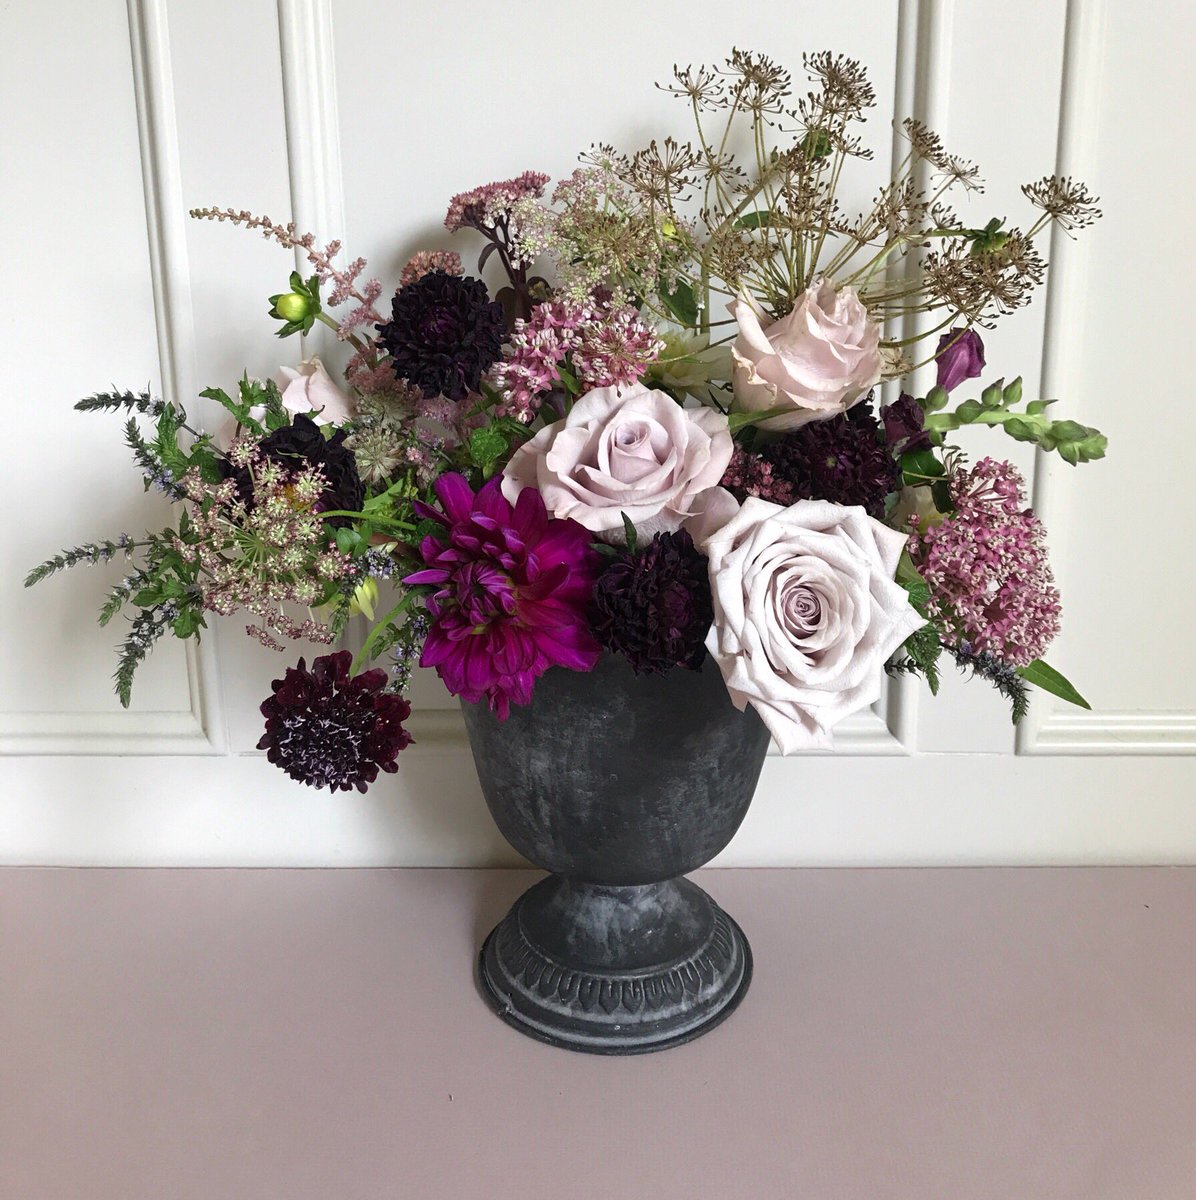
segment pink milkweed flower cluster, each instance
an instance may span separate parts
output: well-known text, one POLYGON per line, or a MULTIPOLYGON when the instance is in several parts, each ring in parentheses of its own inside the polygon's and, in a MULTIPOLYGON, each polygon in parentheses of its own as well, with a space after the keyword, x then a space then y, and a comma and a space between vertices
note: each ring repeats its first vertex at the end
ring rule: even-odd
POLYGON ((494 224, 495 218, 510 209, 517 201, 529 197, 536 199, 542 197, 550 176, 539 172, 527 171, 512 179, 493 182, 455 195, 451 199, 444 222, 446 229, 454 232, 464 227, 477 227, 494 224))
POLYGON ((1042 523, 1024 503, 1024 480, 1011 463, 984 458, 970 470, 957 472, 948 482, 956 511, 937 523, 913 532, 908 550, 930 591, 928 615, 948 632, 947 641, 972 653, 989 652, 1013 666, 1025 666, 1041 656, 1060 630, 1059 594, 1048 562, 1042 523))
POLYGON ((665 344, 632 306, 612 307, 593 298, 582 304, 554 300, 539 304, 527 320, 517 320, 506 359, 493 369, 492 380, 503 397, 502 413, 527 424, 533 419, 546 394, 561 383, 561 369, 567 361, 583 393, 598 388, 633 384, 660 354, 665 344))
POLYGON ((503 497, 497 477, 475 493, 461 474, 443 474, 434 489, 443 511, 417 502, 417 513, 440 524, 444 532, 425 537, 419 550, 426 567, 404 578, 405 585, 431 584, 438 589, 426 602, 433 621, 422 651, 421 666, 434 667, 450 691, 470 703, 487 702, 505 720, 511 704, 528 705, 535 680, 553 665, 585 672, 593 669, 601 651, 588 626, 587 613, 600 557, 591 545, 591 533, 573 521, 549 518, 542 496, 533 488, 523 489, 514 506, 503 497))

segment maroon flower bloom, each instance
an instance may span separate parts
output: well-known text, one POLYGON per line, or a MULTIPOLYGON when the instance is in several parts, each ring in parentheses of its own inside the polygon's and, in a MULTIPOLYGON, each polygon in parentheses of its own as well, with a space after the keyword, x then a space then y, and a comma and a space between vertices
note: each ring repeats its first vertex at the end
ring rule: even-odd
POLYGON ((903 392, 893 405, 882 406, 880 412, 883 423, 885 440, 890 451, 897 456, 931 448, 929 432, 924 429, 924 412, 914 397, 903 392))
POLYGON ((604 647, 627 658, 637 674, 662 674, 676 667, 700 668, 706 654, 704 641, 712 621, 713 611, 707 558, 695 548, 689 531, 657 534, 641 553, 621 552, 606 567, 595 586, 590 615, 593 630, 604 647))
POLYGON ((533 488, 522 489, 514 506, 503 497, 497 476, 475 494, 463 475, 446 474, 434 486, 444 511, 417 503, 419 514, 442 524, 445 533, 424 538, 419 550, 427 568, 406 577, 404 583, 437 585, 426 606, 434 619, 423 648, 421 665, 434 667, 451 692, 474 704, 486 697, 492 709, 505 719, 511 703, 528 704, 535 679, 553 665, 589 672, 600 654, 585 618, 600 557, 590 545, 592 534, 574 521, 549 518, 541 495, 533 488))
POLYGON ((376 668, 350 678, 351 653, 343 651, 315 658, 310 671, 301 657, 296 668, 288 668, 283 679, 272 681, 273 695, 260 706, 267 728, 257 747, 266 750, 269 761, 283 769, 291 778, 317 788, 329 787, 333 792, 354 788, 364 793, 380 770, 391 773, 397 771, 396 757, 413 740, 401 723, 410 715, 410 705, 400 696, 383 693, 387 673, 376 668))
POLYGON ((960 330, 953 329, 940 337, 937 353, 937 384, 949 392, 965 380, 978 377, 985 366, 984 348, 981 338, 973 329, 960 330))

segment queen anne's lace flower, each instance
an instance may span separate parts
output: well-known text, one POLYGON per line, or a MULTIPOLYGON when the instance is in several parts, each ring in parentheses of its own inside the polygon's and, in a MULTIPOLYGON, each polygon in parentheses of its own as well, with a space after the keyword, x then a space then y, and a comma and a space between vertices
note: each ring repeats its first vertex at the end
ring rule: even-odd
POLYGON ((1041 656, 1060 630, 1060 598, 1048 563, 1042 523, 1024 504, 1022 477, 1010 463, 984 458, 969 471, 962 471, 951 477, 950 488, 956 511, 937 523, 916 529, 909 541, 910 553, 931 593, 928 614, 944 631, 945 640, 972 653, 988 651, 1013 666, 1024 666, 1041 656))

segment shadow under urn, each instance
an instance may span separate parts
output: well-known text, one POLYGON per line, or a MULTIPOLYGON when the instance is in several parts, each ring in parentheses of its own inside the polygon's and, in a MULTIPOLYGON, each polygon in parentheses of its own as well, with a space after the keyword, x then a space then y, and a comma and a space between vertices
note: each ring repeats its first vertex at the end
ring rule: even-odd
POLYGON ((551 874, 522 895, 481 947, 478 970, 482 993, 500 1017, 527 1035, 573 1050, 602 1054, 630 1054, 659 1050, 691 1040, 716 1025, 736 1007, 749 986, 753 959, 744 933, 704 890, 683 876, 708 862, 731 841, 750 805, 769 744, 769 733, 753 709, 735 709, 717 666, 708 656, 699 671, 675 670, 660 676, 637 676, 625 659, 606 653, 590 674, 553 668, 538 680, 530 706, 513 708, 502 722, 483 704, 462 704, 484 798, 503 836, 526 858, 551 874))

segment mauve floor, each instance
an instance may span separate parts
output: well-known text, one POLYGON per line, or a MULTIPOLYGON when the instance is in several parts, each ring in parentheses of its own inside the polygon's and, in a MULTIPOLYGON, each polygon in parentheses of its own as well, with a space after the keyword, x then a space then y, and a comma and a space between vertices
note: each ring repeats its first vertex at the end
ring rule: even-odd
POLYGON ((576 1196, 816 1200, 1191 1200, 1196 1194, 1196 869, 729 870, 704 872, 702 882, 742 924, 756 949, 756 979, 739 1013, 703 1040, 656 1055, 616 1060, 574 1055, 525 1039, 492 1016, 473 991, 472 959, 483 934, 534 875, 503 870, 0 870, 0 1196, 5 1200, 523 1200, 576 1196))

